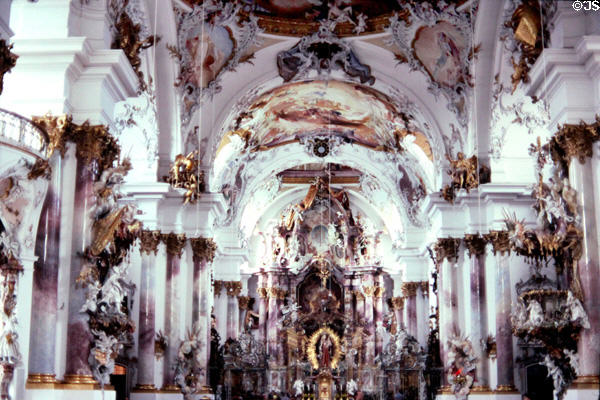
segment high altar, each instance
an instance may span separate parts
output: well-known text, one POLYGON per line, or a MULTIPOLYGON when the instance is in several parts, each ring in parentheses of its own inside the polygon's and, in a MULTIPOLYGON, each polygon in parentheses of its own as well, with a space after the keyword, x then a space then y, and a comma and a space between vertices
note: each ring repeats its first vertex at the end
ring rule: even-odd
MULTIPOLYGON (((366 392, 392 393, 401 389, 411 398, 424 398, 423 373, 425 354, 415 339, 397 324, 400 307, 385 294, 392 291, 393 282, 374 256, 380 232, 375 231, 353 210, 347 192, 331 188, 327 177, 317 177, 309 188, 305 197, 299 204, 291 204, 272 228, 268 252, 271 256, 264 270, 254 276, 258 312, 252 309, 250 301, 244 317, 244 332, 237 341, 231 340, 225 343, 224 354, 227 380, 225 384, 227 396, 241 395, 245 392, 290 392, 316 399, 329 399, 355 396, 358 388, 366 392), (384 309, 392 310, 385 315, 384 309)), ((427 285, 412 289, 427 291, 427 285)))

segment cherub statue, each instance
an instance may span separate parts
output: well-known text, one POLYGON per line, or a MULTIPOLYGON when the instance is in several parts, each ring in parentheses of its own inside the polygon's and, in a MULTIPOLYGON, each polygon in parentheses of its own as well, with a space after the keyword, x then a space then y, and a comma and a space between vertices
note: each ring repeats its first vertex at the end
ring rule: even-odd
POLYGON ((302 395, 304 391, 304 384, 302 380, 298 379, 296 379, 293 384, 293 387, 295 396, 302 396, 302 395))

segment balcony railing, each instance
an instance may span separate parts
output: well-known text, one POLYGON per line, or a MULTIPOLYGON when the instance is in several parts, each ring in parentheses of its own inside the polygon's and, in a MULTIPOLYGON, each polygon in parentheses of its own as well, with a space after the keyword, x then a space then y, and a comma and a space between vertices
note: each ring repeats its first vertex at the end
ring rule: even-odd
POLYGON ((5 145, 25 151, 38 158, 47 159, 46 152, 49 140, 46 132, 35 126, 30 120, 15 113, 0 108, 0 145, 5 145))

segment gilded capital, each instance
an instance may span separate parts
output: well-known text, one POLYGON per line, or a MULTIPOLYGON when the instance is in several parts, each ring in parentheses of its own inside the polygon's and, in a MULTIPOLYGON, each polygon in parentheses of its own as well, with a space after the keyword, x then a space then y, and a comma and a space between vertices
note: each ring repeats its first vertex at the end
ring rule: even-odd
POLYGON ((392 307, 395 310, 402 310, 404 306, 404 298, 402 297, 393 297, 390 299, 392 307))
POLYGON ((377 286, 375 291, 374 296, 377 298, 382 298, 385 292, 385 288, 380 286, 377 286))
POLYGON ((421 290, 422 296, 428 296, 429 294, 429 282, 427 281, 420 281, 422 282, 418 282, 421 290))
POLYGON ((217 247, 215 241, 211 238, 198 237, 190 239, 191 244, 193 253, 193 257, 194 261, 199 262, 204 260, 209 262, 213 262, 217 247))
POLYGON ((277 287, 268 287, 263 289, 267 290, 266 291, 266 294, 268 298, 273 298, 281 300, 285 299, 287 295, 287 291, 281 288, 277 287))
POLYGON ((55 116, 48 114, 44 116, 36 116, 32 117, 33 124, 46 132, 49 138, 49 143, 47 149, 47 156, 49 157, 53 154, 55 150, 59 151, 62 157, 64 157, 66 149, 67 134, 67 130, 72 129, 72 117, 67 115, 55 116))
POLYGON ((158 250, 158 246, 161 239, 161 235, 160 231, 154 230, 156 231, 142 230, 140 238, 140 252, 141 254, 145 253, 149 255, 149 254, 153 253, 156 255, 158 250))
POLYGON ((551 156, 554 162, 560 162, 564 169, 568 171, 568 166, 572 158, 577 158, 582 164, 585 163, 586 159, 591 157, 593 153, 593 144, 600 139, 600 117, 596 115, 596 122, 589 124, 582 121, 580 124, 567 124, 560 126, 557 133, 551 138, 549 143, 551 156))
POLYGON ((250 296, 240 296, 242 295, 238 296, 238 305, 240 310, 248 310, 249 308, 250 300, 250 296))
POLYGON ((478 234, 474 235, 475 234, 466 234, 464 238, 464 242, 467 249, 470 257, 483 255, 485 253, 485 249, 487 244, 486 240, 478 234))
POLYGON ((260 298, 266 299, 268 297, 267 288, 265 287, 258 287, 257 290, 257 294, 258 294, 260 298))
POLYGON ((182 256, 183 248, 185 247, 186 239, 185 234, 176 234, 172 232, 168 234, 161 234, 161 240, 165 243, 168 254, 173 256, 180 257, 182 256))
POLYGON ((364 301, 365 299, 365 295, 359 290, 355 290, 354 292, 355 298, 356 296, 357 301, 364 301))
POLYGON ((219 296, 223 287, 225 282, 221 280, 214 280, 213 282, 214 294, 215 296, 219 296))
POLYGON ((226 281, 224 283, 226 290, 227 296, 230 297, 235 297, 239 296, 240 293, 242 288, 242 283, 238 281, 226 281))
POLYGON ((420 285, 420 282, 403 282, 401 286, 401 289, 403 297, 412 297, 416 296, 417 290, 420 285))
POLYGON ((374 297, 375 294, 378 288, 375 286, 363 286, 362 289, 363 289, 363 293, 365 297, 374 297))
POLYGON ((65 155, 67 141, 75 143, 77 159, 85 165, 91 164, 94 160, 97 164, 99 174, 106 169, 112 167, 115 161, 119 159, 120 153, 120 148, 116 140, 109 132, 107 127, 103 125, 92 125, 87 121, 80 125, 72 123, 72 117, 67 115, 55 116, 48 114, 41 117, 33 117, 32 122, 47 133, 49 137, 49 143, 47 153, 48 157, 56 150, 60 151, 61 157, 65 155))
POLYGON ((484 235, 485 239, 492 244, 493 252, 496 255, 499 251, 501 255, 506 252, 510 252, 511 245, 510 244, 509 235, 507 231, 490 231, 488 234, 484 235))
POLYGON ((461 239, 457 238, 439 238, 434 247, 436 258, 436 262, 442 262, 445 258, 449 261, 457 261, 459 256, 459 251, 461 239))

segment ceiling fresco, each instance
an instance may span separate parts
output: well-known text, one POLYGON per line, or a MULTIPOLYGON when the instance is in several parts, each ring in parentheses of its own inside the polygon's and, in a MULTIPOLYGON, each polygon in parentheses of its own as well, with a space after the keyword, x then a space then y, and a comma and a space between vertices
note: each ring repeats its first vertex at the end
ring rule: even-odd
POLYGON ((240 4, 233 2, 222 2, 218 0, 211 0, 195 6, 190 10, 175 8, 177 19, 177 45, 166 45, 173 57, 177 59, 180 69, 175 85, 180 91, 182 98, 182 120, 185 126, 190 122, 192 115, 198 108, 205 98, 210 98, 221 90, 220 77, 225 71, 234 71, 239 64, 246 61, 252 57, 252 46, 257 43, 257 34, 261 32, 254 16, 242 20, 240 13, 242 9, 240 4))
POLYGON ((260 96, 243 112, 237 118, 235 128, 224 136, 216 154, 232 140, 232 136, 242 137, 246 142, 246 147, 254 151, 265 150, 309 137, 322 136, 334 136, 342 138, 346 142, 357 144, 374 150, 393 152, 402 150, 402 141, 408 136, 414 136, 414 143, 418 145, 428 158, 432 159, 431 145, 423 133, 407 131, 410 121, 410 116, 397 109, 388 97, 375 89, 362 85, 338 81, 329 81, 315 80, 284 85, 268 91, 260 96))
POLYGON ((454 113, 461 126, 466 127, 470 95, 472 91, 472 78, 470 70, 471 64, 478 51, 478 46, 472 42, 472 23, 476 10, 458 10, 455 4, 448 4, 443 7, 423 2, 406 6, 410 13, 410 18, 405 18, 395 15, 389 20, 390 24, 387 30, 391 37, 387 42, 390 47, 394 49, 396 59, 401 63, 406 63, 413 71, 421 71, 428 77, 429 85, 428 90, 435 95, 444 95, 448 100, 448 109, 454 113))

